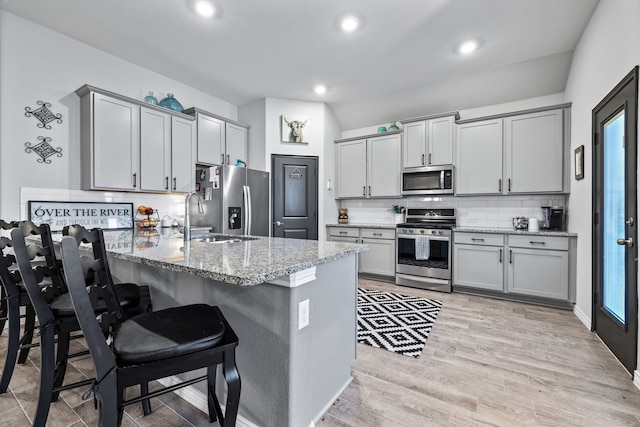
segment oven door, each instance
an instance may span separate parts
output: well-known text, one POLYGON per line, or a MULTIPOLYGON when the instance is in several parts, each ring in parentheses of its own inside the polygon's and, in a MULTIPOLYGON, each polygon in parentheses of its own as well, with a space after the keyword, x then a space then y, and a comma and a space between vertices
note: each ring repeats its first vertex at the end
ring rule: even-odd
POLYGON ((429 257, 425 260, 419 258, 416 254, 416 240, 418 236, 414 235, 400 234, 397 229, 397 234, 396 246, 397 250, 396 265, 396 273, 400 274, 445 280, 449 281, 451 277, 451 230, 444 230, 443 235, 433 236, 429 235, 429 257))

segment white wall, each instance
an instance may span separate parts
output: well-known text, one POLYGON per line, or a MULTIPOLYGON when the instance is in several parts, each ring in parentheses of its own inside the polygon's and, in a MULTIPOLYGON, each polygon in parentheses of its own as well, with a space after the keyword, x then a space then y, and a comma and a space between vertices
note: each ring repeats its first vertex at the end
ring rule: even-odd
MULTIPOLYGON (((19 217, 20 187, 67 189, 80 189, 80 142, 79 99, 73 92, 85 83, 140 100, 151 90, 160 99, 171 91, 185 108, 195 106, 231 119, 237 120, 237 106, 213 97, 151 71, 135 65, 6 12, 0 11, 0 218, 11 220, 19 217), (36 119, 25 116, 25 107, 36 108, 39 100, 51 103, 51 111, 62 114, 62 124, 53 123, 50 131, 36 127, 36 119), (37 163, 37 154, 25 152, 25 142, 37 143, 37 136, 51 137, 53 147, 62 147, 62 158, 53 157, 50 164, 37 163)), ((145 203, 145 195, 140 195, 140 203, 145 203)), ((101 200, 101 194, 89 192, 101 200)))
POLYGON ((580 145, 585 146, 585 179, 578 181, 573 180, 569 202, 569 212, 583 212, 584 215, 572 215, 569 219, 569 231, 578 233, 577 298, 576 309, 584 318, 591 322, 592 264, 591 244, 592 180, 592 110, 634 66, 640 64, 640 28, 638 21, 640 14, 640 2, 624 0, 601 0, 580 40, 575 52, 565 92, 566 100, 572 103, 572 151, 580 145))

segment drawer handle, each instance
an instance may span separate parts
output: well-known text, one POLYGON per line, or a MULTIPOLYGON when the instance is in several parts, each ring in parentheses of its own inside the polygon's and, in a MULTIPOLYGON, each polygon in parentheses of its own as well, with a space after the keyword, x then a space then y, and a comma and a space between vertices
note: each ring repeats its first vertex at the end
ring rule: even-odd
POLYGON ((345 231, 339 231, 339 234, 343 235, 348 233, 345 231))
POLYGON ((502 257, 503 253, 502 251, 504 250, 500 249, 499 250, 499 263, 502 263, 502 257))
POLYGON ((382 233, 373 233, 374 236, 382 236, 382 233))
POLYGON ((542 241, 530 241, 530 244, 533 244, 546 245, 546 242, 542 241))
POLYGON ((472 238, 471 240, 474 241, 483 242, 486 240, 483 238, 472 238))

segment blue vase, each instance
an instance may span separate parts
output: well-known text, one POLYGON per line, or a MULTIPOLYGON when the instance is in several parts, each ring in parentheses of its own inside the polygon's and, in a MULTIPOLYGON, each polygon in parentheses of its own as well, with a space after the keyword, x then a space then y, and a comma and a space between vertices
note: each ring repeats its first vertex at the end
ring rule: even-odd
POLYGON ((149 95, 147 95, 144 99, 144 101, 150 104, 154 105, 158 105, 158 101, 156 97, 154 96, 152 91, 149 91, 149 95))
POLYGON ((162 99, 159 103, 160 106, 179 112, 183 112, 183 106, 174 98, 172 93, 168 93, 166 97, 162 99))

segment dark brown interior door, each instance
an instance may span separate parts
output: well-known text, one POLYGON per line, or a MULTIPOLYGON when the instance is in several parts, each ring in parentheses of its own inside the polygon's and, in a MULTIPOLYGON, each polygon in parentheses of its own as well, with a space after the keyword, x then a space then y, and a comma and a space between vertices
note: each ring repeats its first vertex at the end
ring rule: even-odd
POLYGON ((635 370, 637 362, 638 307, 637 298, 637 153, 637 131, 638 67, 634 68, 593 110, 593 206, 594 210, 593 227, 593 289, 592 328, 631 374, 635 370))
POLYGON ((317 216, 318 196, 318 180, 317 173, 318 157, 272 155, 273 193, 273 214, 272 237, 279 237, 318 240, 318 220, 317 216))

